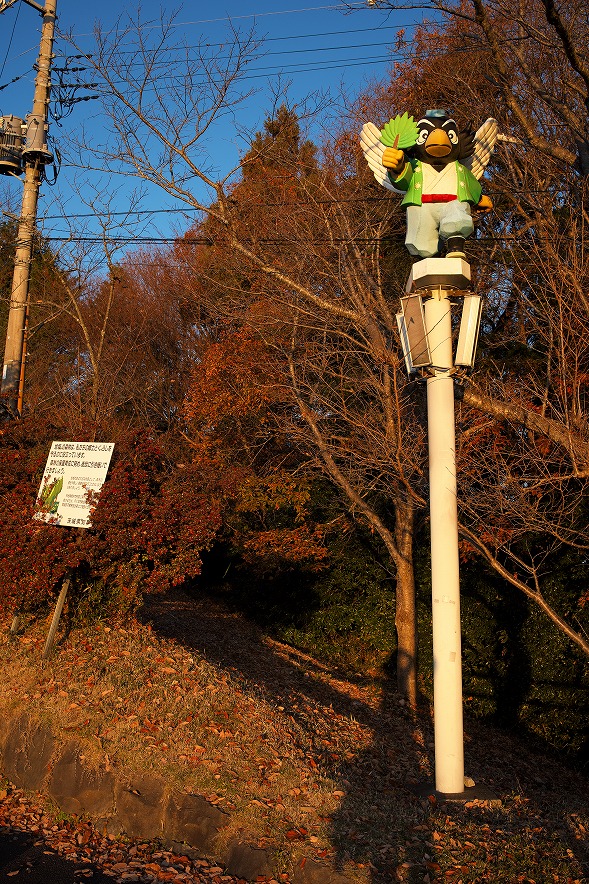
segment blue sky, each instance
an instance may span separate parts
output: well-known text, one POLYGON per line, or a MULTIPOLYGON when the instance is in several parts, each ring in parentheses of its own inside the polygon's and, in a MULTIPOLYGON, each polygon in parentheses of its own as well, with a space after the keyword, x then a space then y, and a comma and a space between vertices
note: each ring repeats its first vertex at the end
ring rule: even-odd
MULTIPOLYGON (((164 15, 177 10, 176 28, 191 46, 202 40, 210 44, 226 42, 230 24, 244 31, 254 27, 258 36, 265 41, 258 58, 251 64, 246 85, 253 93, 234 120, 217 126, 211 148, 211 164, 223 175, 237 162, 246 142, 245 133, 261 128, 272 104, 272 86, 279 78, 288 85, 289 102, 300 102, 304 96, 318 89, 330 92, 324 120, 339 112, 339 96, 342 89, 352 96, 358 93, 370 79, 385 77, 398 29, 405 28, 407 37, 422 14, 417 11, 400 10, 389 14, 369 8, 364 1, 325 4, 315 0, 223 0, 218 4, 192 2, 180 7, 163 4, 164 15)), ((34 84, 33 66, 38 50, 41 16, 22 0, 0 14, 0 113, 24 117, 31 108, 34 84)), ((62 34, 71 30, 82 49, 92 52, 95 18, 107 29, 113 26, 123 10, 131 10, 133 5, 106 0, 99 4, 82 3, 78 0, 57 0, 58 27, 62 34)), ((77 173, 63 164, 55 187, 43 185, 39 207, 40 225, 46 235, 58 237, 67 229, 57 216, 67 214, 70 226, 85 209, 75 192, 77 173)), ((169 210, 177 208, 169 198, 154 190, 144 197, 141 236, 166 237, 187 228, 188 216, 169 210)), ((64 149, 71 134, 79 131, 82 125, 99 139, 102 125, 98 100, 78 103, 71 114, 50 127, 54 146, 64 149)), ((20 203, 20 183, 4 177, 0 182, 0 200, 16 211, 20 203)), ((130 186, 127 181, 110 182, 114 210, 125 211, 129 205, 130 186)), ((141 5, 143 21, 159 21, 162 4, 146 0, 141 5)), ((65 57, 75 54, 66 41, 59 37, 55 44, 55 67, 63 66, 65 57)), ((89 222, 79 218, 81 231, 89 222)))

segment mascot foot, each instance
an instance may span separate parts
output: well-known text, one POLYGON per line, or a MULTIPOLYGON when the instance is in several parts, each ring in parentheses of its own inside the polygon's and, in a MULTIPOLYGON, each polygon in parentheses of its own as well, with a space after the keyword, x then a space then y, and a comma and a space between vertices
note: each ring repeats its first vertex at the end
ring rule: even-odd
POLYGON ((465 258, 464 246, 465 242, 465 238, 462 236, 451 236, 446 241, 446 257, 456 257, 465 258))

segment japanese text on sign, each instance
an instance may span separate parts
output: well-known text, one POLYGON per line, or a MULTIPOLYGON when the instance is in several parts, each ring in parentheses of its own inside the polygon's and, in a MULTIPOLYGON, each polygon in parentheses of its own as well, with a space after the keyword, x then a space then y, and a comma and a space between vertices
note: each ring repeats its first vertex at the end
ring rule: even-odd
POLYGON ((91 496, 99 492, 105 480, 115 443, 98 443, 53 441, 45 468, 35 507, 35 519, 49 522, 55 525, 88 528, 91 524, 91 496))

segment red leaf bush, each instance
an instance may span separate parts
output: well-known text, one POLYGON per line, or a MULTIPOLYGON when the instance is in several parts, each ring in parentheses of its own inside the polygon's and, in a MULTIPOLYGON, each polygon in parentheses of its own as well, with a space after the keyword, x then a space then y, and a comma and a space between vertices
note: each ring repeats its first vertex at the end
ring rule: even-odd
POLYGON ((61 429, 37 427, 24 422, 7 426, 1 431, 0 466, 0 493, 2 497, 2 531, 0 535, 0 611, 7 617, 17 608, 31 613, 45 607, 58 590, 65 574, 74 576, 74 598, 93 592, 96 603, 120 611, 132 610, 144 590, 161 591, 201 573, 201 551, 210 546, 222 522, 222 501, 207 484, 205 475, 190 464, 179 466, 170 459, 156 437, 149 432, 135 432, 117 441, 106 482, 96 501, 90 529, 71 529, 33 520, 33 509, 51 439, 68 438, 61 429))

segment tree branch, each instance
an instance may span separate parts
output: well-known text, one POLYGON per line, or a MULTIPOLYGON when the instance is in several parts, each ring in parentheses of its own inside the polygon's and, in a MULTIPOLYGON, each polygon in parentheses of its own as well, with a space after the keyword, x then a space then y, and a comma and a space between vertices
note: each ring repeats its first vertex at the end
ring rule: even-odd
POLYGON ((517 588, 538 605, 541 609, 552 621, 585 655, 589 657, 589 642, 569 625, 549 604, 538 589, 533 590, 525 583, 504 567, 477 535, 460 523, 459 528, 460 534, 467 539, 470 544, 481 553, 494 570, 513 586, 517 588))
POLYGON ((475 390, 471 386, 467 386, 464 392, 463 400, 466 404, 498 419, 516 423, 549 439, 568 452, 570 456, 576 471, 580 474, 589 466, 589 442, 574 434, 562 424, 517 403, 501 401, 485 395, 475 390))

